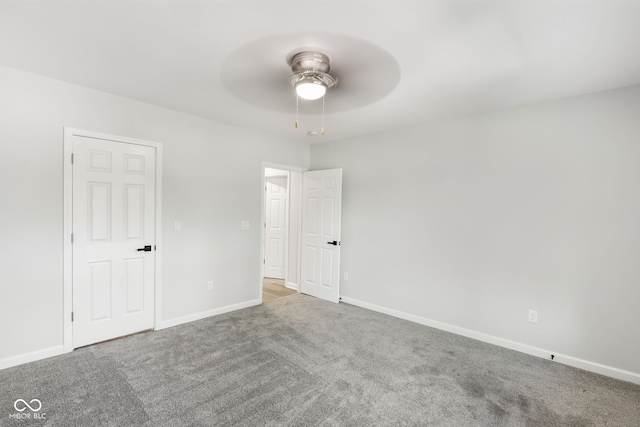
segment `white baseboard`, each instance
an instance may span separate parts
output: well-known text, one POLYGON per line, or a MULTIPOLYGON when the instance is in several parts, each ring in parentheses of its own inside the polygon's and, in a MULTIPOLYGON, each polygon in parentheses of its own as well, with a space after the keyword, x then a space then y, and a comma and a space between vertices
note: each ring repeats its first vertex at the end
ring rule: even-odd
POLYGON ((285 287, 286 287, 293 290, 299 290, 299 288, 298 284, 291 282, 287 282, 285 283, 285 287))
POLYGON ((373 304, 345 296, 340 297, 342 302, 410 321, 470 338, 542 358, 549 359, 552 354, 554 355, 554 361, 570 366, 633 383, 640 384, 640 374, 589 361, 547 350, 487 334, 415 315, 373 304))
POLYGON ((181 317, 163 321, 154 328, 158 330, 164 329, 199 320, 209 317, 226 313, 261 304, 263 302, 259 299, 249 301, 200 312, 181 317))
POLYGON ((60 345, 14 356, 2 359, 0 359, 0 370, 27 363, 59 355, 64 353, 63 345, 60 345))

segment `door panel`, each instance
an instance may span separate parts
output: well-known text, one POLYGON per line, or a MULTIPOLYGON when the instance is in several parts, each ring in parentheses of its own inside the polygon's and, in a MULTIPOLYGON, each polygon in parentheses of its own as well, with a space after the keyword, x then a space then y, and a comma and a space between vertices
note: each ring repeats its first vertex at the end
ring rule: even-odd
POLYGON ((302 249, 303 253, 301 269, 301 292, 334 302, 339 302, 340 246, 341 202, 342 172, 341 168, 332 170, 312 171, 303 173, 303 192, 302 249), (335 241, 336 245, 329 244, 335 241))
POLYGON ((140 257, 138 258, 125 259, 125 274, 124 276, 125 282, 124 286, 127 292, 126 299, 126 308, 125 313, 128 314, 140 312, 144 310, 144 287, 145 257, 140 257))
POLYGON ((104 319, 110 318, 111 310, 111 298, 110 298, 112 286, 111 276, 112 264, 107 260, 102 262, 93 262, 88 264, 90 271, 89 284, 91 297, 90 306, 90 320, 94 321, 104 319))
POLYGON ((140 185, 134 185, 126 184, 124 187, 124 196, 125 208, 124 206, 125 217, 124 228, 125 226, 124 236, 128 239, 144 239, 144 186, 140 185))
POLYGON ((152 328, 154 320, 154 290, 155 252, 137 251, 147 245, 154 246, 155 220, 155 148, 87 137, 73 136, 74 163, 73 168, 73 274, 73 348, 152 328))
POLYGON ((89 238, 91 242, 103 242, 108 241, 111 235, 110 231, 111 225, 111 208, 110 204, 111 198, 111 187, 109 183, 96 183, 90 182, 88 185, 88 218, 89 238))

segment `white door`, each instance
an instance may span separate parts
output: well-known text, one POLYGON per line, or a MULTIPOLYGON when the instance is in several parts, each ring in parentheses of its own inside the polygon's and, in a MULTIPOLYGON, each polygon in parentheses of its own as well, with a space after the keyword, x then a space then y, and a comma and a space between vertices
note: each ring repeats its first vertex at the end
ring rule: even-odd
POLYGON ((340 247, 341 205, 342 169, 312 171, 303 173, 302 239, 301 292, 313 296, 334 302, 339 302, 340 247))
POLYGON ((265 249, 265 263, 264 276, 270 278, 285 279, 287 236, 288 228, 287 223, 288 201, 288 191, 287 193, 288 179, 286 176, 265 177, 266 185, 266 204, 265 208, 266 212, 265 249))
POLYGON ((154 324, 155 214, 155 148, 146 146, 78 136, 73 136, 73 144, 73 260, 72 275, 73 297, 73 348, 153 328, 154 324))

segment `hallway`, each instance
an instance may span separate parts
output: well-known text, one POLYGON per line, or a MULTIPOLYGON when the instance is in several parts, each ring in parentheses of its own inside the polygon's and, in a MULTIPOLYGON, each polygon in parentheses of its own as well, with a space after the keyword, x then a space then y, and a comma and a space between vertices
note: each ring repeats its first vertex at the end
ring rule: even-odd
POLYGON ((284 286, 284 280, 280 279, 264 278, 263 281, 263 290, 262 297, 263 303, 294 294, 298 293, 296 290, 290 289, 284 286))

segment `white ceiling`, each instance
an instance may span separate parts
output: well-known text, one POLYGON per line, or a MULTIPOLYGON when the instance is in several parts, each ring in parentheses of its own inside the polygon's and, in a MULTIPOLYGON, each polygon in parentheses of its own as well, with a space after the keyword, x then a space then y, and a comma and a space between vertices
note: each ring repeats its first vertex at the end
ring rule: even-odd
POLYGON ((640 83, 640 1, 604 0, 505 0, 499 1, 309 0, 155 0, 0 0, 0 64, 204 117, 303 142, 329 141, 457 116, 632 85, 640 83), (302 105, 300 129, 295 129, 295 97, 287 79, 290 71, 284 58, 290 51, 305 46, 321 47, 332 55, 332 71, 340 80, 338 87, 329 91, 326 100, 325 136, 306 136, 306 131, 321 128, 317 105, 302 105))

